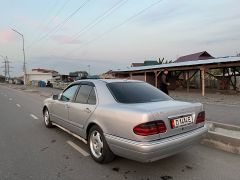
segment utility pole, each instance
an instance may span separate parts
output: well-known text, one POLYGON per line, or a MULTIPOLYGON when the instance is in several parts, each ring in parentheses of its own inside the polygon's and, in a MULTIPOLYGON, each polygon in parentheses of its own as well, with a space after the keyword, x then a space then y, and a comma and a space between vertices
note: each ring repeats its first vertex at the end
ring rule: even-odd
POLYGON ((3 70, 4 74, 6 83, 7 82, 9 82, 10 76, 10 68, 13 68, 11 67, 10 67, 9 63, 11 62, 8 61, 8 57, 7 56, 5 57, 1 55, 0 56, 3 58, 4 62, 3 60, 4 66, 0 68, 4 68, 4 72, 3 70))
POLYGON ((8 57, 6 55, 6 72, 7 70, 6 75, 8 79, 9 82, 10 76, 10 68, 13 68, 9 66, 10 61, 8 61, 8 57))
POLYGON ((26 69, 25 54, 25 50, 24 35, 23 34, 14 29, 12 29, 13 31, 17 33, 22 37, 23 45, 23 50, 22 48, 23 52, 23 56, 24 60, 23 65, 24 81, 24 85, 26 85, 26 69))
POLYGON ((7 81, 7 75, 8 71, 7 66, 7 62, 4 56, 1 55, 1 57, 2 57, 4 61, 3 60, 4 66, 1 68, 4 68, 3 72, 4 72, 5 81, 7 81))

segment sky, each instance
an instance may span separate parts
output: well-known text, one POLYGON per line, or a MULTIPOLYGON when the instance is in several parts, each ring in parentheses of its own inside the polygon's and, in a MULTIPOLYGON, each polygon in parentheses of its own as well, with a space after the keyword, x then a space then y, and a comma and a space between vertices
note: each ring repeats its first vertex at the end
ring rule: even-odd
MULTIPOLYGON (((22 44, 22 37, 11 29, 14 29, 23 34, 25 39, 26 65, 28 71, 34 68, 44 68, 57 70, 62 74, 67 74, 73 71, 82 70, 89 71, 90 64, 90 74, 98 74, 106 72, 109 70, 130 66, 132 62, 142 62, 146 60, 156 60, 163 57, 168 60, 175 60, 180 56, 203 51, 207 51, 213 56, 217 57, 235 55, 240 51, 240 0, 187 0, 53 0, 49 1, 45 0, 38 1, 28 0, 0 0, 0 55, 7 56, 10 62, 12 76, 17 76, 22 74, 23 59, 22 44)), ((0 74, 3 74, 3 69, 0 69, 0 74)))

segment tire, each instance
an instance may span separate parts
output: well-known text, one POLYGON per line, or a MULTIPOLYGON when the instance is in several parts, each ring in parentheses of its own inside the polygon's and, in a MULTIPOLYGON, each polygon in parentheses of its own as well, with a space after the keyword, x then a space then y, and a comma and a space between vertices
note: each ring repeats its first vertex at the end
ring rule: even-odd
POLYGON ((49 111, 46 107, 43 114, 44 123, 47 128, 52 128, 53 127, 52 123, 50 119, 49 111))
POLYGON ((110 149, 107 143, 103 134, 103 132, 98 126, 94 125, 95 126, 92 126, 89 132, 88 137, 88 144, 91 156, 96 162, 101 163, 107 163, 112 162, 115 157, 115 156, 110 149))

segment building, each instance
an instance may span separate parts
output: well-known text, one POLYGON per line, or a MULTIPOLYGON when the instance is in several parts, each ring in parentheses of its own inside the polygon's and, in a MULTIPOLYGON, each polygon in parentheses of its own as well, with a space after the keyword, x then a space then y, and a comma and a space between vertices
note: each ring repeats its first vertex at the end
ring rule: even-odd
POLYGON ((202 60, 209 59, 213 59, 215 58, 208 53, 209 52, 204 51, 202 52, 200 52, 196 53, 183 56, 179 57, 175 62, 176 63, 180 62, 193 61, 202 60))
POLYGON ((50 72, 47 73, 45 72, 38 71, 34 70, 36 71, 31 71, 26 73, 25 76, 26 82, 29 83, 27 82, 38 81, 44 81, 46 83, 53 78, 53 74, 50 72))
POLYGON ((158 61, 154 60, 148 60, 146 61, 142 62, 144 63, 132 63, 131 66, 132 67, 146 66, 154 65, 158 65, 160 63, 158 61))
POLYGON ((131 67, 135 67, 144 66, 144 63, 133 63, 132 62, 131 67))
POLYGON ((53 70, 38 68, 34 69, 32 69, 32 72, 47 73, 51 73, 53 77, 60 75, 59 74, 57 71, 53 70))
POLYGON ((88 73, 85 71, 74 71, 76 72, 71 72, 69 73, 69 77, 73 79, 74 80, 86 79, 88 77, 88 73))
MULTIPOLYGON (((180 86, 186 87, 188 92, 190 88, 190 83, 195 77, 198 82, 202 92, 203 97, 204 95, 207 81, 206 80, 207 76, 215 77, 215 75, 211 73, 211 70, 215 70, 217 69, 223 72, 225 72, 231 68, 239 72, 240 64, 240 57, 231 57, 215 58, 211 56, 211 55, 204 51, 204 52, 192 54, 178 58, 178 60, 173 63, 162 64, 146 66, 133 67, 129 67, 121 69, 112 70, 110 73, 114 78, 119 78, 132 79, 144 81, 157 87, 159 87, 159 77, 161 73, 164 69, 168 69, 170 73, 169 74, 171 79, 170 83, 176 87, 170 87, 174 89, 179 86, 179 82, 181 84, 180 86), (197 59, 193 59, 194 56, 197 59), (197 75, 200 78, 196 78, 197 75)), ((237 84, 236 72, 231 77, 235 80, 231 84, 236 91, 238 82, 237 84)))

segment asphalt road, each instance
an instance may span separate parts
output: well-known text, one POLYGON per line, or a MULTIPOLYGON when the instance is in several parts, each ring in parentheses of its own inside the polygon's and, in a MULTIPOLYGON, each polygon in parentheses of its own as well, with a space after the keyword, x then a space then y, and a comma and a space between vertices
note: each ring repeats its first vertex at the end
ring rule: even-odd
POLYGON ((183 180, 190 179, 209 180, 207 179, 239 180, 240 174, 240 156, 209 148, 202 145, 197 145, 188 150, 174 156, 157 161, 158 162, 144 164, 118 157, 114 162, 104 165, 98 164, 85 154, 81 153, 81 151, 88 153, 87 146, 78 140, 57 128, 51 129, 46 129, 43 123, 41 111, 43 98, 35 93, 27 93, 0 85, 0 180, 6 179, 13 180, 25 179, 24 180, 32 179, 36 180, 41 179, 47 180, 64 179, 68 180, 77 179, 87 180, 106 179, 112 180, 125 179, 132 179, 145 180, 160 179, 165 180, 178 179, 183 180))

